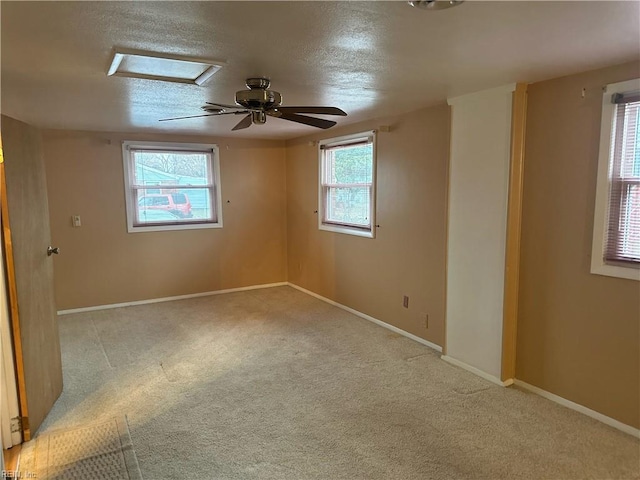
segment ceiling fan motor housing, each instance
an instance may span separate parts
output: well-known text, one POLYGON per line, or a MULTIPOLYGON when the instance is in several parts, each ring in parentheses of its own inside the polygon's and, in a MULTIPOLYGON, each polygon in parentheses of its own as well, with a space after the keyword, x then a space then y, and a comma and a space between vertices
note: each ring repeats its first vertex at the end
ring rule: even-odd
POLYGON ((236 103, 248 109, 261 109, 261 110, 273 108, 279 106, 282 102, 282 97, 279 92, 268 90, 270 83, 269 79, 261 78, 248 78, 246 84, 249 90, 243 90, 236 92, 235 99, 236 103))

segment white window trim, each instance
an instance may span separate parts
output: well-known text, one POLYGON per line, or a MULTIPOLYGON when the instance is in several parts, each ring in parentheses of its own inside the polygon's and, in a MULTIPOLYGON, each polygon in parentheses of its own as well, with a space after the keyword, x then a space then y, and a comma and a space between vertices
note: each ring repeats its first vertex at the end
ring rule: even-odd
POLYGON ((223 228, 222 213, 221 188, 219 153, 218 145, 212 144, 180 143, 168 142, 122 141, 122 154, 123 160, 126 214, 128 233, 135 233, 159 231, 186 230, 217 228, 223 228), (192 151, 200 151, 211 150, 211 171, 215 181, 215 198, 217 214, 217 221, 213 223, 141 226, 134 225, 135 211, 136 205, 133 204, 130 189, 132 178, 130 152, 132 148, 139 148, 165 150, 192 151))
POLYGON ((376 205, 377 165, 377 132, 373 130, 326 139, 318 142, 318 170, 319 174, 318 181, 318 228, 321 230, 351 235, 368 238, 375 238, 376 230, 376 205), (372 164, 371 208, 370 216, 371 220, 371 230, 355 227, 350 227, 339 225, 328 224, 323 222, 325 205, 324 202, 322 185, 323 173, 323 155, 322 146, 330 146, 368 137, 372 138, 373 155, 372 164))
POLYGON ((640 281, 640 269, 632 266, 627 267, 619 265, 613 265, 605 263, 604 258, 605 239, 608 232, 608 217, 609 187, 611 144, 611 137, 616 105, 611 102, 611 96, 616 93, 622 93, 640 89, 640 79, 626 81, 607 85, 604 89, 602 105, 601 130, 597 177, 591 262, 591 273, 594 274, 615 277, 640 281))

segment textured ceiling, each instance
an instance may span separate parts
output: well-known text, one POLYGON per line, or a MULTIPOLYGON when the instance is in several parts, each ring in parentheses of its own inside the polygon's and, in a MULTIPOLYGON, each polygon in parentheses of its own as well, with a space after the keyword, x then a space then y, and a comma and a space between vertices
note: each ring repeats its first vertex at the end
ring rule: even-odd
POLYGON ((348 112, 348 117, 337 119, 342 124, 414 110, 443 101, 448 97, 518 81, 531 82, 639 59, 640 3, 635 1, 619 2, 491 2, 469 1, 453 9, 432 12, 411 8, 405 1, 281 2, 117 2, 1 2, 2 113, 40 127, 110 131, 148 131, 267 138, 292 138, 314 132, 314 128, 269 117, 268 124, 230 133, 239 116, 213 117, 158 123, 161 118, 199 114, 204 101, 232 103, 235 91, 244 88, 244 79, 250 76, 266 76, 283 96, 283 105, 334 105, 348 112), (228 64, 203 86, 105 76, 114 47, 154 51, 222 60, 228 64))

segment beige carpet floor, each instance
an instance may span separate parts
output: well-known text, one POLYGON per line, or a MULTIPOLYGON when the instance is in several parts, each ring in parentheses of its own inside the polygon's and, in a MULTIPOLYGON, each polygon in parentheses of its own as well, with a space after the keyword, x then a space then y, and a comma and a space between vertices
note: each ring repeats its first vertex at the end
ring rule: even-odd
POLYGON ((144 480, 183 479, 385 479, 640 479, 640 443, 632 437, 533 394, 513 388, 501 388, 441 360, 437 352, 286 286, 179 301, 68 315, 60 318, 65 389, 39 433, 125 415, 144 480))

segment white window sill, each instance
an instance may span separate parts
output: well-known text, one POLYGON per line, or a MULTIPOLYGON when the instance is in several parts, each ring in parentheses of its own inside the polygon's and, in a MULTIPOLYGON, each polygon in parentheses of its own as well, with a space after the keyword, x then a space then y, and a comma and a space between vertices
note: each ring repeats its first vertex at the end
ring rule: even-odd
POLYGON ((329 231, 337 233, 347 234, 357 236, 368 238, 375 238, 375 229, 371 230, 371 231, 348 227, 321 223, 319 226, 319 230, 329 231))
POLYGON ((163 225, 141 226, 128 226, 128 233, 139 233, 148 232, 180 230, 210 229, 213 228, 222 228, 222 223, 207 223, 203 224, 196 224, 174 225, 163 225))
POLYGON ((640 281, 640 269, 632 267, 627 267, 605 264, 601 262, 593 262, 591 268, 591 273, 593 274, 626 279, 640 281))

